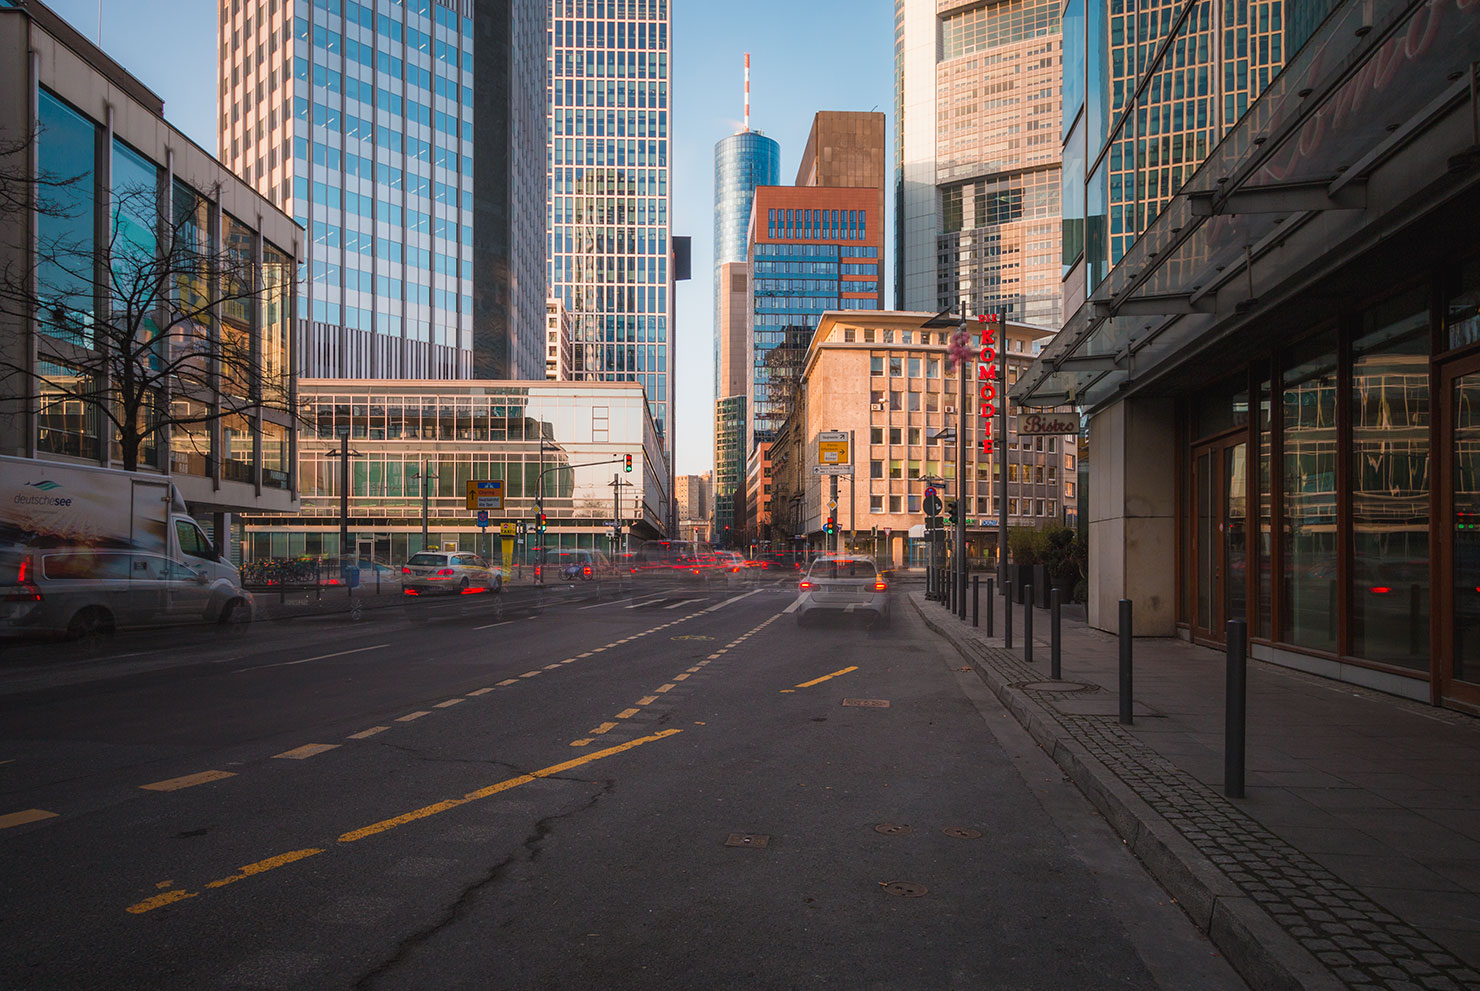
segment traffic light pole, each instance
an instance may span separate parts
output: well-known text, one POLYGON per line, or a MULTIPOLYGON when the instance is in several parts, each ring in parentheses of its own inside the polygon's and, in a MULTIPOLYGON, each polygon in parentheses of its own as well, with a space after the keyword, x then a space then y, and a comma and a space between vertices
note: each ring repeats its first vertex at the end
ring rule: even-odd
MULTIPOLYGON (((967 485, 965 456, 967 411, 967 382, 973 362, 962 361, 959 371, 959 398, 957 407, 956 460, 955 565, 953 579, 957 584, 956 600, 961 606, 961 614, 964 619, 964 609, 966 581, 965 541, 966 497, 967 485)), ((967 328, 964 299, 958 333, 965 335, 967 328)))
MULTIPOLYGON (((839 491, 838 476, 834 474, 830 476, 831 482, 831 486, 830 500, 832 505, 836 506, 839 491)), ((835 524, 832 536, 833 553, 837 553, 839 549, 839 529, 835 524)), ((829 512, 831 518, 836 519, 835 510, 829 512)))

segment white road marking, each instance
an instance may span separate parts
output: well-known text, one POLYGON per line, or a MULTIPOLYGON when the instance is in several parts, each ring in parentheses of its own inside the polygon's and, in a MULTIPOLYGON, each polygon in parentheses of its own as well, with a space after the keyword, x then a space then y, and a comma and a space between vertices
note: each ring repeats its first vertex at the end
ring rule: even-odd
POLYGON ((667 606, 662 607, 667 610, 675 609, 693 602, 705 601, 701 599, 684 599, 667 606))
POLYGON ((357 653, 381 649, 390 646, 389 644, 380 644, 322 655, 286 662, 282 662, 239 669, 232 673, 238 673, 282 666, 290 666, 357 653))
POLYGON ((709 607, 701 612, 714 612, 742 599, 758 593, 762 589, 756 589, 749 592, 738 595, 709 607))
POLYGON ((504 625, 508 625, 514 621, 504 621, 496 623, 473 628, 476 631, 484 630, 493 628, 504 625))
POLYGON ((626 609, 635 609, 661 601, 665 600, 669 596, 664 595, 639 602, 623 607, 626 609))
POLYGON ((792 602, 789 606, 782 610, 783 614, 789 614, 795 612, 801 603, 802 597, 798 596, 796 600, 792 602))

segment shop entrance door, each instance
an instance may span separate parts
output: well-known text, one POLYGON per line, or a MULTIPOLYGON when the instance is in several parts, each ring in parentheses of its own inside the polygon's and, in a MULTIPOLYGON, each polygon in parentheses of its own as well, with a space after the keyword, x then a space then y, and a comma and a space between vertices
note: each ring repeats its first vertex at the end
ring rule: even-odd
POLYGON ((1248 557, 1246 441, 1226 439, 1196 446, 1193 451, 1194 524, 1191 568, 1194 638, 1219 644, 1225 641, 1226 620, 1247 617, 1248 557))
POLYGON ((1441 452, 1441 505, 1438 555, 1440 578, 1437 586, 1440 622, 1440 680, 1442 697, 1480 707, 1480 355, 1445 367, 1443 378, 1446 411, 1441 452))

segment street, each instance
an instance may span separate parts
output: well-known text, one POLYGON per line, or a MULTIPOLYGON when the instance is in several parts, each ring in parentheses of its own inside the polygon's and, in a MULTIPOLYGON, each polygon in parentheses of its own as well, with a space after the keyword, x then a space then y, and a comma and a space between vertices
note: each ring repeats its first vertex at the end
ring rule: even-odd
POLYGON ((869 631, 850 617, 799 629, 789 613, 796 585, 771 580, 565 586, 494 609, 493 596, 407 603, 408 608, 252 625, 246 629, 130 633, 96 656, 66 644, 8 649, 0 663, 0 834, 4 896, 0 985, 9 988, 638 988, 1060 988, 1243 987, 1230 968, 952 649, 896 594, 890 626, 869 631))

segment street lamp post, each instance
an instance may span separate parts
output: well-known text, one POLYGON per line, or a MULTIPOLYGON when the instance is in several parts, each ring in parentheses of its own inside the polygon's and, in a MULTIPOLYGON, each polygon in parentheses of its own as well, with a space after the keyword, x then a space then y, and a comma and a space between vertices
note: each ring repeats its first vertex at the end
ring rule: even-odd
POLYGON ((422 550, 428 549, 428 490, 429 478, 426 458, 422 460, 419 472, 413 476, 419 480, 421 485, 422 533, 422 550))

